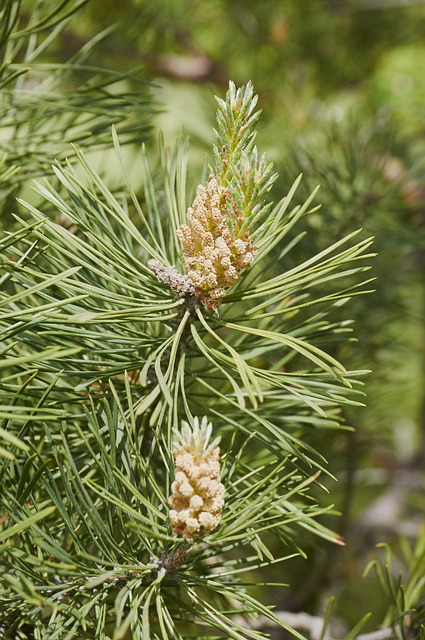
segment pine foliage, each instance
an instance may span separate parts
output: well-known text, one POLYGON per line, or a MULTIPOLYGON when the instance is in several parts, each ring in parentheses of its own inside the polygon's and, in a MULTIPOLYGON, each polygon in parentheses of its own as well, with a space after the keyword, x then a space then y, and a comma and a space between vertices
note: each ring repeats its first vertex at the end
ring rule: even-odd
POLYGON ((319 521, 333 507, 315 503, 308 491, 327 467, 323 452, 316 452, 302 439, 306 430, 339 428, 341 406, 360 403, 359 371, 349 371, 327 351, 329 342, 348 339, 348 322, 333 321, 333 312, 364 289, 370 241, 353 233, 289 269, 284 268, 288 254, 295 256, 304 234, 296 234, 297 221, 315 210, 314 195, 299 203, 296 183, 274 208, 265 200, 272 181, 271 169, 255 148, 256 101, 251 84, 237 90, 231 83, 225 100, 218 100, 215 164, 212 170, 233 206, 226 214, 232 229, 231 211, 243 216, 238 232, 249 232, 256 250, 252 266, 240 271, 238 281, 224 290, 220 303, 209 309, 196 289, 181 293, 147 264, 155 260, 181 279, 189 276, 177 230, 185 225, 194 196, 186 182, 186 142, 180 138, 170 151, 160 142, 160 167, 153 167, 144 148, 136 159, 144 176, 143 194, 135 193, 120 146, 125 133, 114 128, 115 153, 123 174, 120 187, 111 190, 79 146, 70 162, 63 156, 33 184, 38 203, 21 198, 15 227, 2 235, 0 322, 2 347, 0 484, 1 488, 0 533, 0 627, 5 638, 96 639, 262 638, 265 634, 251 627, 250 621, 261 614, 285 630, 288 626, 254 592, 267 568, 303 552, 297 541, 301 529, 338 544, 342 541, 319 521), (216 526, 191 537, 175 534, 168 514, 175 472, 175 438, 190 426, 196 432, 198 421, 212 425, 212 439, 220 437, 220 480, 224 487, 224 504, 216 526))
POLYGON ((48 173, 54 159, 63 160, 74 155, 72 143, 87 150, 102 150, 110 147, 110 126, 115 125, 119 133, 122 145, 148 138, 150 131, 150 117, 153 107, 147 84, 138 68, 120 72, 91 63, 92 55, 108 34, 106 30, 78 49, 68 43, 66 29, 73 20, 78 20, 88 0, 3 0, 0 10, 0 169, 1 218, 3 225, 11 226, 10 214, 13 200, 30 180, 48 173), (48 61, 57 46, 64 61, 48 61))

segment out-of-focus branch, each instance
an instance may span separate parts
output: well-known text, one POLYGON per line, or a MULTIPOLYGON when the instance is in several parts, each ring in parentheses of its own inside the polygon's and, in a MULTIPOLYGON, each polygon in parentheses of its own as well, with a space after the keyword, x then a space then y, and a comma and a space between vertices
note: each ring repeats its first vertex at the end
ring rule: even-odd
MULTIPOLYGON (((136 63, 140 63, 146 66, 152 74, 157 74, 167 77, 183 80, 216 82, 220 84, 227 82, 228 75, 226 70, 217 62, 213 60, 205 53, 197 47, 187 38, 180 37, 177 41, 183 45, 183 50, 181 54, 173 53, 165 54, 139 51, 129 46, 122 45, 120 46, 113 42, 103 43, 103 50, 108 55, 117 58, 131 59, 136 63)), ((71 57, 87 43, 77 32, 67 31, 61 35, 61 43, 64 60, 71 57)))
POLYGON ((364 634, 361 634, 356 637, 356 640, 399 640, 402 636, 400 630, 394 630, 391 628, 384 628, 379 630, 378 630, 364 634))
POLYGON ((341 6, 342 3, 335 3, 335 10, 341 13, 354 13, 366 11, 371 11, 384 10, 394 8, 403 8, 401 7, 420 5, 424 4, 425 0, 364 0, 355 4, 351 4, 345 3, 341 6))
MULTIPOLYGON (((298 631, 307 635, 310 640, 335 640, 331 635, 328 629, 323 635, 323 628, 325 623, 324 619, 319 616, 314 616, 304 612, 298 612, 278 611, 273 613, 286 624, 298 631)), ((374 631, 357 635, 354 640, 400 640, 402 636, 400 631, 389 628, 384 628, 374 631)), ((277 628, 277 624, 272 620, 264 616, 260 616, 250 624, 250 628, 256 630, 265 631, 277 628)), ((241 625, 246 624, 246 620, 239 616, 236 621, 241 625)))

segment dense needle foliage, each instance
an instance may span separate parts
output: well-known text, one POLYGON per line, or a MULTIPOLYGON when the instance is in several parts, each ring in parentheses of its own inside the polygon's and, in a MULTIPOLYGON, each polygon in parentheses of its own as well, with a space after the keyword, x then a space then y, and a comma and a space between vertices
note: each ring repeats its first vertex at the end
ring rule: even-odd
MULTIPOLYGON (((353 234, 294 268, 276 273, 274 263, 284 264, 286 252, 295 250, 301 237, 287 238, 297 221, 312 209, 311 199, 296 205, 296 184, 274 209, 240 206, 254 232, 255 262, 226 293, 218 310, 208 310, 195 295, 178 297, 173 289, 158 280, 147 264, 149 258, 180 267, 182 251, 176 229, 185 222, 189 203, 184 178, 184 149, 180 142, 172 152, 162 151, 162 185, 155 185, 143 151, 139 163, 145 166, 145 193, 143 209, 124 174, 121 194, 111 193, 79 150, 79 165, 58 166, 53 170, 62 188, 56 189, 47 181, 36 183, 37 192, 57 214, 47 218, 42 208, 20 201, 27 213, 13 233, 6 233, 1 324, 7 370, 1 388, 13 407, 3 414, 11 436, 19 438, 2 465, 5 528, 2 534, 7 592, 3 602, 10 621, 19 605, 19 627, 27 617, 36 637, 60 638, 64 628, 77 637, 82 628, 88 637, 106 637, 111 624, 118 639, 130 628, 134 637, 181 637, 192 623, 222 630, 231 637, 259 637, 256 631, 242 631, 229 613, 238 601, 241 611, 274 615, 251 595, 243 574, 279 561, 298 551, 294 531, 303 526, 330 540, 337 539, 315 519, 324 508, 307 499, 308 489, 325 460, 302 442, 303 429, 337 427, 339 405, 359 401, 353 389, 358 373, 348 371, 321 347, 345 327, 332 323, 332 310, 358 291, 359 279, 352 275, 368 267, 360 265, 370 240, 353 243, 353 234), (183 419, 189 422, 206 413, 221 441, 225 504, 219 527, 192 546, 171 534, 167 503, 173 472, 171 449, 183 419), (284 551, 275 558, 268 546, 277 537, 284 551)), ((239 188, 248 202, 252 191, 251 183, 238 179, 251 160, 258 179, 270 180, 257 169, 257 152, 252 143, 256 118, 237 118, 238 111, 250 113, 255 103, 251 85, 238 90, 231 84, 225 101, 219 101, 218 139, 232 151, 224 161, 235 167, 225 186, 233 199, 239 188)), ((116 151, 120 158, 119 136, 115 137, 116 151)))
MULTIPOLYGON (((256 132, 260 114, 251 81, 238 88, 230 81, 225 98, 218 98, 211 162, 203 171, 191 164, 190 141, 179 135, 171 149, 156 135, 156 152, 142 144, 152 135, 153 102, 140 70, 116 72, 92 61, 106 32, 67 56, 66 27, 88 2, 5 0, 0 10, 0 152, 0 224, 0 397, 0 636, 11 639, 178 639, 296 637, 313 630, 280 609, 294 561, 313 567, 305 547, 339 548, 345 541, 330 528, 337 521, 333 495, 337 462, 328 463, 344 437, 352 438, 351 419, 363 405, 363 352, 353 337, 351 318, 356 317, 372 351, 380 346, 379 313, 362 319, 372 280, 369 228, 379 233, 379 218, 400 210, 400 192, 392 180, 393 200, 380 201, 373 189, 382 184, 393 158, 368 143, 361 147, 354 122, 351 146, 322 136, 307 138, 310 146, 287 149, 278 172, 257 148, 256 132), (315 193, 316 172, 326 178, 323 199, 315 193), (357 229, 376 204, 374 221, 365 232, 357 229), (308 175, 296 177, 298 167, 308 175)), ((424 542, 422 533, 414 545, 401 543, 406 569, 402 580, 393 576, 393 552, 388 546, 385 566, 372 562, 388 606, 383 632, 401 638, 423 637, 424 542)), ((152 30, 158 34, 169 5, 133 2, 130 7, 152 17, 152 30)), ((354 611, 355 626, 345 639, 357 637, 368 618, 354 611)), ((323 638, 332 617, 332 598, 320 623, 323 638)), ((176 4, 174 30, 185 15, 176 4)), ((268 58, 263 50, 258 59, 263 66, 268 58)), ((242 10, 235 2, 233 19, 242 10)), ((277 15, 279 29, 287 22, 277 15)))

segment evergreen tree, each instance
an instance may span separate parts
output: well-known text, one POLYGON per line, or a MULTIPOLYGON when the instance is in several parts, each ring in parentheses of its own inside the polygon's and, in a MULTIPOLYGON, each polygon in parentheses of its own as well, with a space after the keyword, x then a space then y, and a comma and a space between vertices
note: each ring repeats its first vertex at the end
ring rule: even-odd
MULTIPOLYGON (((142 141, 149 135, 152 106, 146 83, 134 82, 139 73, 120 73, 90 64, 96 41, 62 64, 47 64, 45 54, 85 3, 69 0, 28 5, 17 0, 6 0, 1 10, 2 140, 5 152, 0 178, 2 221, 0 291, 1 371, 0 398, 0 635, 5 638, 68 639, 260 638, 286 634, 298 637, 329 637, 333 599, 321 620, 272 609, 281 604, 279 571, 295 557, 305 557, 305 539, 313 535, 319 544, 342 545, 344 540, 325 525, 335 513, 327 493, 335 480, 327 464, 333 437, 350 427, 345 417, 365 400, 361 390, 363 371, 345 369, 357 361, 346 304, 369 288, 370 238, 352 228, 343 229, 348 235, 318 247, 308 220, 322 215, 315 200, 298 177, 274 207, 269 194, 277 176, 254 143, 259 115, 251 82, 238 89, 231 82, 224 100, 217 99, 217 119, 211 164, 193 186, 187 178, 187 141, 180 136, 171 150, 160 139, 158 167, 143 146, 131 158, 123 145, 142 141), (97 150, 114 153, 114 176, 102 171, 97 150), (134 165, 144 182, 133 178, 134 165)), ((407 569, 403 581, 392 578, 390 548, 384 566, 374 564, 389 607, 382 631, 369 634, 369 639, 423 637, 423 534, 413 548, 402 544, 407 569)), ((357 637, 368 618, 354 612, 356 624, 346 639, 357 637)))
MULTIPOLYGON (((316 519, 324 509, 308 499, 308 489, 323 468, 324 458, 302 442, 303 429, 337 427, 339 406, 359 401, 355 388, 359 372, 349 372, 320 346, 344 327, 331 321, 332 309, 358 290, 359 283, 344 285, 345 278, 368 267, 359 265, 371 240, 352 243, 353 234, 296 267, 268 277, 276 247, 281 261, 298 243, 286 240, 295 223, 311 210, 312 197, 294 207, 297 183, 273 210, 265 202, 274 177, 255 147, 256 101, 250 85, 238 90, 231 84, 225 101, 218 101, 217 141, 207 183, 199 185, 190 209, 186 199, 184 148, 180 140, 172 153, 162 149, 161 185, 156 187, 145 153, 139 162, 145 166, 145 202, 142 208, 124 172, 122 194, 112 193, 79 150, 79 164, 54 167, 61 191, 44 181, 35 187, 40 197, 73 223, 69 229, 45 215, 42 208, 20 201, 27 214, 15 232, 4 234, 4 284, 1 323, 7 373, 1 385, 5 399, 3 436, 11 445, 2 464, 3 506, 3 627, 9 636, 24 625, 37 637, 108 637, 121 638, 130 630, 133 637, 211 637, 212 628, 234 638, 261 637, 231 614, 262 614, 284 628, 288 626, 252 595, 244 573, 252 574, 299 551, 295 531, 302 526, 337 544, 339 540, 316 519)), ((122 161, 118 137, 115 133, 116 152, 122 161)))

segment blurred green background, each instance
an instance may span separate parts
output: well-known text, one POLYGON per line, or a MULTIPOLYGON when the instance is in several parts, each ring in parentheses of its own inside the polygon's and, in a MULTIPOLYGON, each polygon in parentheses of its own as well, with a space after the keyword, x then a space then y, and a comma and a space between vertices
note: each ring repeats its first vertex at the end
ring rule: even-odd
MULTIPOLYGON (((301 435, 325 454, 338 481, 322 480, 341 515, 326 522, 346 538, 346 548, 327 547, 305 538, 308 561, 298 559, 285 563, 279 574, 293 586, 275 599, 282 608, 319 612, 330 595, 337 594, 337 612, 349 624, 355 624, 364 612, 375 610, 369 626, 376 629, 384 604, 372 576, 360 577, 368 561, 377 555, 376 542, 393 541, 401 534, 413 540, 424 517, 425 415, 425 182, 424 177, 425 119, 425 2, 404 0, 122 0, 89 0, 41 54, 40 61, 58 64, 80 55, 83 48, 85 63, 122 72, 123 78, 113 89, 114 96, 134 96, 128 112, 138 123, 139 138, 130 135, 126 153, 135 181, 139 170, 133 159, 132 146, 146 141, 154 158, 161 128, 169 145, 182 130, 191 137, 189 177, 194 187, 200 180, 213 145, 214 94, 223 96, 230 78, 238 85, 252 80, 263 112, 257 146, 273 160, 280 175, 272 195, 274 201, 282 197, 300 172, 304 174, 299 201, 318 184, 321 209, 302 224, 307 234, 295 258, 300 262, 356 228, 375 237, 372 294, 357 297, 341 309, 341 318, 354 317, 353 333, 343 347, 328 345, 348 367, 372 370, 365 378, 366 407, 353 407, 344 418, 356 431, 306 433, 301 435), (142 88, 151 112, 138 111, 137 97, 142 88), (136 75, 127 73, 140 66, 136 75), (86 46, 95 37, 95 46, 86 46)), ((110 183, 114 182, 115 166, 106 132, 103 148, 90 151, 110 183)), ((0 147, 8 148, 7 130, 0 132, 0 147)), ((61 91, 71 88, 71 79, 65 79, 61 91)), ((72 81, 78 84, 79 72, 76 68, 72 81)), ((283 270, 291 264, 280 264, 275 268, 283 270)), ((22 181, 18 188, 28 190, 22 181)))

